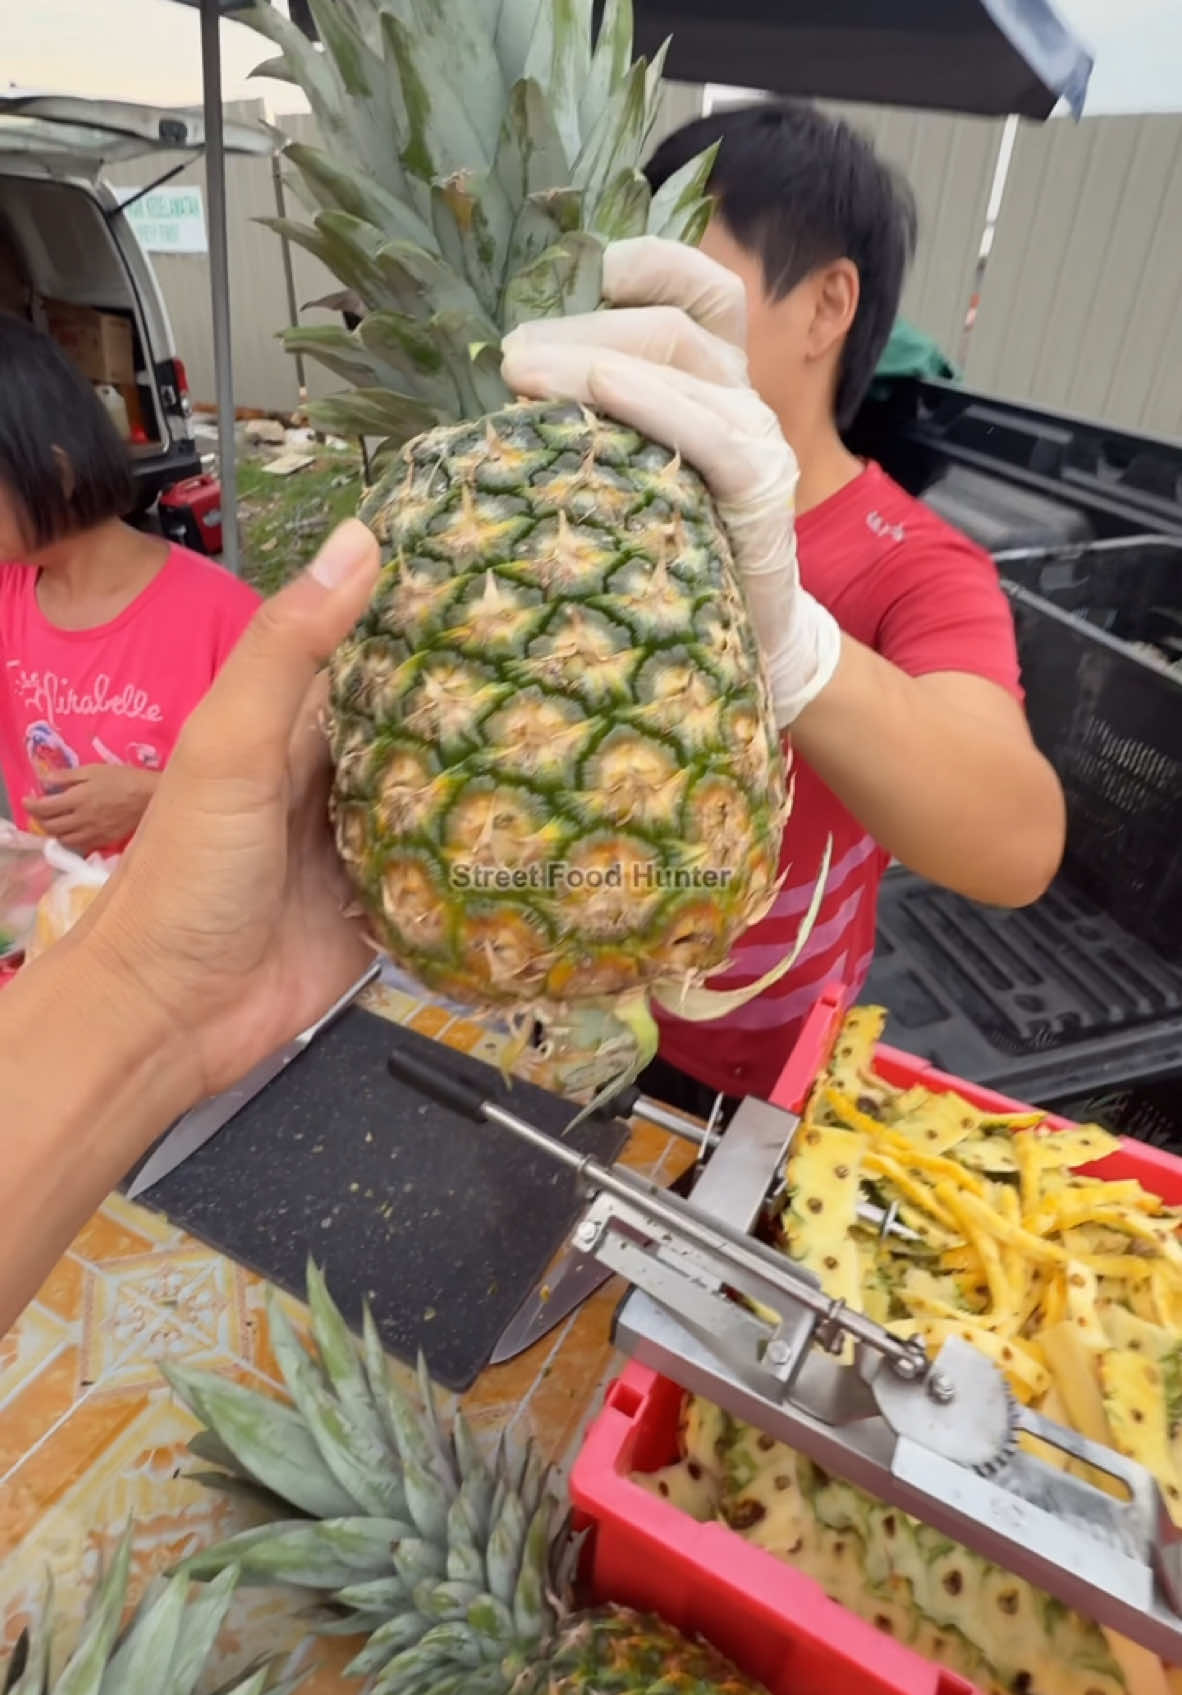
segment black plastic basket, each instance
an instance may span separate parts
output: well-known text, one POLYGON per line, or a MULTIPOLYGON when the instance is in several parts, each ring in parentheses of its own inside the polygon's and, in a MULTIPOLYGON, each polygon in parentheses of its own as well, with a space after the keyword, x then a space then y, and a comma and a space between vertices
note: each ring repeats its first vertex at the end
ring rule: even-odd
POLYGON ((1182 963, 1182 669, 1132 645, 1182 642, 1182 543, 1143 539, 999 559, 1014 612, 1029 719, 1035 740, 1059 773, 1067 797, 1068 831, 1063 873, 1073 888, 1088 896, 1102 912, 1168 960, 1182 963))
POLYGON ((875 959, 861 998, 889 1008, 893 1040, 950 1072, 1074 1117, 1105 1115, 1085 1108, 1099 1098, 1129 1123, 1111 1126, 1135 1136, 1134 1120, 1167 1137, 1173 1122, 1158 1098, 1141 1089, 1181 1090, 1182 1052, 1182 673, 1134 644, 1166 645, 1182 634, 1182 540, 1143 538, 999 554, 997 562, 1013 607, 1031 732, 1062 780, 1068 803, 1068 840, 1062 869, 1048 895, 1024 910, 1006 911, 965 900, 896 866, 882 883, 875 959))
POLYGON ((1013 911, 978 905, 896 866, 887 873, 880 890, 875 958, 860 999, 889 1008, 891 1041, 948 1072, 1047 1108, 1086 1091, 1118 1089, 1131 1081, 1182 1075, 1182 971, 1102 914, 1061 876, 1043 900, 1013 911))
POLYGON ((1075 1123, 1100 1123, 1113 1134, 1123 1135, 1182 1155, 1182 1075, 1173 1078, 1070 1097, 1054 1103, 1054 1110, 1075 1123))

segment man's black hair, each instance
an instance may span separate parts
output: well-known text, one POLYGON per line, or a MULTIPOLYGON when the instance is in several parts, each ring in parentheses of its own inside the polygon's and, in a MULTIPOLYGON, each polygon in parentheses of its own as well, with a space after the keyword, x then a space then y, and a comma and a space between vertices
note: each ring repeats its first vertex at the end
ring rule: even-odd
POLYGON ((135 501, 129 455, 113 421, 89 382, 50 338, 21 318, 0 313, 0 479, 22 515, 26 546, 33 552, 113 518, 124 517, 135 501))
POLYGON ((892 329, 917 237, 917 212, 909 184, 850 126, 801 101, 756 102, 694 120, 667 137, 649 161, 645 174, 654 191, 695 155, 722 140, 708 186, 722 221, 741 248, 759 257, 769 297, 779 300, 818 267, 844 257, 858 267, 860 300, 842 352, 836 398, 837 427, 847 428, 861 404, 892 329))

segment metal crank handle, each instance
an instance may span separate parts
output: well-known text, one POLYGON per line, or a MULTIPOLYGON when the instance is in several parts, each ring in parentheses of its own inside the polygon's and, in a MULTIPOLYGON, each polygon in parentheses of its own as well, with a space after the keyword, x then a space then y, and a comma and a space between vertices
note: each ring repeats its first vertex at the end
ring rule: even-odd
POLYGON ((896 1375, 908 1382, 922 1379, 929 1371, 925 1350, 895 1338, 887 1329, 829 1296, 811 1279, 804 1278, 782 1255, 652 1183, 579 1154, 496 1103, 481 1099, 474 1088, 398 1053, 388 1060, 388 1069, 449 1108, 496 1123, 568 1167, 587 1190, 604 1192, 639 1206, 650 1221, 728 1264, 771 1284, 817 1317, 816 1333, 823 1346, 832 1347, 841 1333, 881 1353, 896 1375))

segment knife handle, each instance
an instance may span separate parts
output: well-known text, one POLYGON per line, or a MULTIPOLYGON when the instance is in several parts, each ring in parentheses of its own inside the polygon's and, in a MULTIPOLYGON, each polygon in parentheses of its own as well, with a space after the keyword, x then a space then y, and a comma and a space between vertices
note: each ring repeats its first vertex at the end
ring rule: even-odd
POLYGON ((478 1122, 485 1118, 483 1095, 476 1087, 449 1074, 435 1063, 420 1056, 394 1048, 387 1060, 387 1070, 394 1079, 411 1087, 443 1107, 478 1122))

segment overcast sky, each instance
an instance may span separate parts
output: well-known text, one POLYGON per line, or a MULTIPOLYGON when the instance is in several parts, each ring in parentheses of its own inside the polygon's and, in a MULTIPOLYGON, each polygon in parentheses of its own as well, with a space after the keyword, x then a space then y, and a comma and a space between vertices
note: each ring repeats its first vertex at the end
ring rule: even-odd
MULTIPOLYGON (((199 29, 195 10, 161 0, 0 0, 0 83, 171 104, 197 103, 201 89, 199 29)), ((1087 114, 1139 111, 1182 111, 1182 0, 1057 0, 1063 16, 1087 41, 1097 56, 1087 114)), ((243 25, 226 22, 222 27, 225 98, 264 98, 274 113, 301 107, 302 97, 285 84, 248 78, 252 67, 270 54, 269 44, 243 25)))

